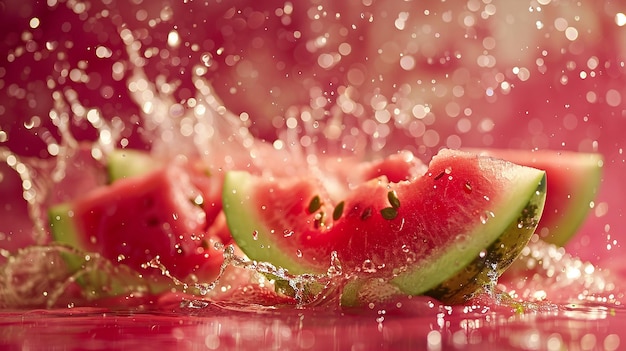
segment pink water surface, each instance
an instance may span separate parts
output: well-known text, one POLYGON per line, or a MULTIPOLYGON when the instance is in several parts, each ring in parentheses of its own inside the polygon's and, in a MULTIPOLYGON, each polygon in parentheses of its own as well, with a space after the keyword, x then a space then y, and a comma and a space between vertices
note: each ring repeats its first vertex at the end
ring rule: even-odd
MULTIPOLYGON (((604 174, 597 199, 584 226, 568 246, 568 252, 613 270, 615 276, 626 276, 622 228, 626 225, 624 202, 626 102, 626 28, 623 23, 626 5, 612 1, 507 1, 500 4, 476 1, 422 5, 404 1, 365 1, 351 5, 337 1, 308 1, 302 3, 279 1, 200 1, 178 2, 124 1, 80 2, 8 0, 0 3, 0 133, 0 144, 20 155, 46 157, 44 138, 58 137, 47 116, 53 104, 48 78, 61 88, 74 90, 83 106, 100 108, 102 116, 132 121, 140 111, 126 86, 129 67, 115 65, 129 59, 119 32, 124 27, 134 31, 146 52, 152 53, 144 69, 150 79, 182 80, 174 95, 180 101, 195 96, 191 79, 193 66, 205 63, 207 79, 228 108, 237 114, 246 111, 253 122, 250 129, 259 138, 273 140, 291 116, 299 116, 303 105, 324 124, 339 111, 344 111, 343 124, 367 131, 372 151, 392 152, 400 148, 412 149, 426 160, 440 147, 486 147, 545 148, 600 152, 604 157, 604 174), (180 46, 166 44, 173 30, 182 39, 180 46), (28 129, 32 116, 40 116, 41 126, 28 129)), ((181 308, 175 303, 152 308, 115 310, 85 308, 0 312, 0 347, 4 349, 172 349, 355 349, 562 349, 618 349, 625 341, 626 316, 620 307, 560 304, 558 308, 521 314, 483 308, 445 307, 419 299, 398 309, 344 312, 220 308, 181 308)), ((2 164, 0 187, 0 248, 11 251, 34 242, 18 176, 2 164)), ((139 139, 135 124, 124 132, 130 146, 142 148, 151 142, 139 139)), ((85 123, 77 123, 71 132, 78 137, 93 140, 96 132, 85 123)), ((351 145, 356 139, 349 135, 334 143, 351 145)))
POLYGON ((147 350, 157 348, 167 350, 244 350, 248 349, 269 350, 283 349, 296 350, 404 350, 413 349, 436 350, 497 350, 556 350, 567 349, 590 350, 619 350, 625 314, 623 310, 609 311, 599 307, 570 306, 559 312, 518 315, 481 307, 442 307, 420 298, 408 303, 401 309, 388 309, 384 315, 377 311, 348 311, 341 314, 325 311, 305 310, 270 310, 250 307, 240 310, 207 305, 200 309, 175 306, 148 311, 137 309, 119 311, 96 308, 80 308, 60 310, 5 311, 0 322, 0 346, 7 350, 19 349, 56 350, 113 350, 130 349, 147 350))

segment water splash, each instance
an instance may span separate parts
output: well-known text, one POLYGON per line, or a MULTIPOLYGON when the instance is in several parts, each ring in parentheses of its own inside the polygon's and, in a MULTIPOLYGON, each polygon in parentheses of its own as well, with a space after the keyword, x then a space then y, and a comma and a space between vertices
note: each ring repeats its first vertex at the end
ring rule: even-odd
POLYGON ((520 256, 510 269, 502 276, 497 287, 499 291, 504 291, 516 300, 533 302, 544 301, 551 301, 555 303, 595 303, 622 306, 624 297, 624 288, 618 281, 619 277, 609 271, 582 260, 567 253, 563 248, 543 242, 535 235, 529 244, 522 252, 520 256))

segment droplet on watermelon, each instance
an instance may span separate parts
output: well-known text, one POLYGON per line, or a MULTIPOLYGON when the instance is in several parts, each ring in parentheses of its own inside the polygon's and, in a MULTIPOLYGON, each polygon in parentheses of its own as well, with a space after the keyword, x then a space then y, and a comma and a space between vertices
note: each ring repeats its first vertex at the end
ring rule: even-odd
POLYGON ((223 190, 223 204, 229 228, 235 241, 251 260, 269 262, 294 274, 326 274, 335 255, 341 265, 344 277, 350 278, 341 300, 344 305, 353 305, 378 294, 362 288, 388 286, 381 290, 412 295, 427 294, 447 302, 463 301, 503 272, 519 254, 533 233, 541 214, 545 198, 545 171, 459 151, 443 150, 432 160, 425 174, 412 174, 392 183, 384 173, 344 191, 345 197, 338 202, 309 177, 264 178, 242 171, 227 172, 223 190), (323 226, 318 225, 319 213, 333 214, 336 205, 344 207, 341 216, 326 216, 323 226), (311 214, 309 203, 318 195, 321 204, 311 214), (281 235, 286 229, 294 233, 287 237, 281 235), (464 238, 462 245, 458 245, 458 237, 464 238))

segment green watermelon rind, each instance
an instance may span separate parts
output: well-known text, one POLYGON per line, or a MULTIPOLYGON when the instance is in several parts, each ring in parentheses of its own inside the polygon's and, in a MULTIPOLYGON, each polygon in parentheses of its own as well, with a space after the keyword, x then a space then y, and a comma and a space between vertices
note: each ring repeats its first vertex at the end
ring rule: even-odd
POLYGON ((145 174, 157 168, 161 164, 148 153, 149 152, 131 149, 124 149, 120 150, 116 149, 107 155, 106 169, 109 183, 112 183, 117 180, 133 177, 145 174))
MULTIPOLYGON (((75 247, 81 247, 77 243, 81 242, 78 234, 78 230, 75 225, 71 204, 67 203, 62 203, 51 207, 48 211, 49 224, 53 240, 58 243, 65 244, 75 247)), ((85 260, 79 258, 74 255, 64 255, 65 261, 69 269, 73 272, 79 270, 85 260)))
POLYGON ((309 273, 324 274, 325 272, 318 271, 313 273, 310 267, 305 264, 301 265, 289 255, 279 249, 274 248, 271 239, 271 233, 258 233, 263 229, 258 226, 264 221, 251 206, 245 206, 251 199, 245 194, 251 194, 254 187, 253 175, 245 171, 228 171, 225 176, 222 197, 222 204, 231 235, 235 239, 240 249, 244 252, 255 252, 255 260, 262 262, 270 262, 277 267, 289 267, 290 274, 302 274, 309 273))

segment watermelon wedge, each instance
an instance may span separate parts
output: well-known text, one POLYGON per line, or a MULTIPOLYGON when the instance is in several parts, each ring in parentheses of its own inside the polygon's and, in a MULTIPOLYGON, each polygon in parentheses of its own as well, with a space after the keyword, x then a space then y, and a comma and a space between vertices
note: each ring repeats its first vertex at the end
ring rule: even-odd
MULTIPOLYGON (((218 215, 221 209, 221 200, 207 197, 210 181, 204 173, 194 171, 194 167, 187 162, 176 160, 140 175, 129 174, 113 181, 110 185, 98 188, 71 202, 54 206, 48 211, 53 241, 72 246, 88 254, 95 253, 116 264, 122 264, 145 276, 154 277, 161 276, 161 271, 151 268, 146 268, 146 264, 156 259, 164 266, 173 277, 187 281, 192 280, 211 281, 218 275, 223 258, 222 252, 215 249, 215 243, 224 243, 226 229, 218 215), (219 204, 218 209, 206 210, 206 206, 215 203, 219 204)), ((68 262, 72 268, 77 269, 80 262, 68 262)), ((156 289, 165 287, 157 284, 156 289)))
POLYGON ((442 150, 431 162, 425 174, 411 174, 395 182, 390 182, 382 167, 375 177, 354 187, 348 184, 344 190, 345 198, 338 200, 336 194, 329 194, 321 185, 325 182, 307 178, 265 178, 242 171, 234 171, 226 173, 222 199, 228 225, 234 240, 250 259, 269 262, 294 274, 326 274, 335 253, 344 274, 351 282, 344 288, 343 305, 359 304, 370 292, 362 291, 362 287, 372 286, 411 295, 427 294, 449 303, 462 302, 503 272, 519 254, 533 233, 540 217, 545 199, 545 172, 496 159, 458 151, 442 150), (383 283, 371 284, 363 283, 374 278, 383 283))
POLYGON ((486 155, 501 158, 518 164, 545 170, 548 178, 545 209, 537 229, 537 234, 545 241, 556 245, 563 246, 573 237, 584 221, 590 209, 599 187, 602 174, 603 160, 601 154, 591 153, 582 153, 570 151, 542 150, 531 151, 507 149, 477 149, 471 151, 486 155))
POLYGON ((132 178, 144 175, 158 169, 162 169, 170 164, 176 164, 185 176, 188 176, 191 183, 197 189, 198 193, 193 201, 205 211, 207 223, 211 231, 218 235, 220 240, 226 243, 230 242, 231 238, 225 225, 223 217, 221 203, 221 189, 223 178, 223 174, 219 172, 213 173, 205 163, 198 159, 189 159, 185 156, 180 155, 169 161, 154 157, 149 152, 131 149, 116 149, 107 155, 106 169, 109 184, 122 179, 132 178))

